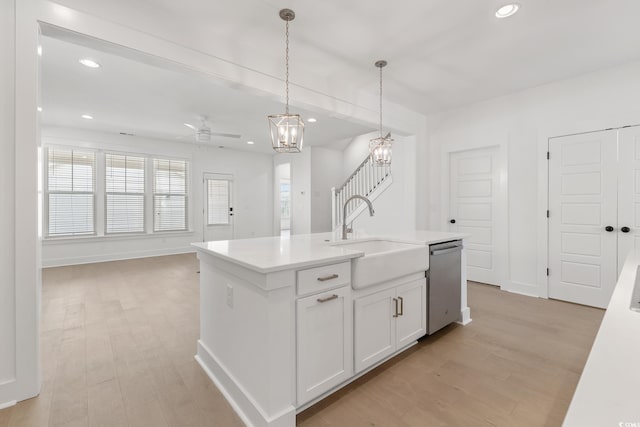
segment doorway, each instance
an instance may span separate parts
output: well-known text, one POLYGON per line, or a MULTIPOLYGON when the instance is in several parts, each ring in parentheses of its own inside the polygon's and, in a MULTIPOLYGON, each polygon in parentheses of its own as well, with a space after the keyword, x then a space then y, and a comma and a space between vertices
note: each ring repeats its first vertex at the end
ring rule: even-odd
POLYGON ((291 234, 293 217, 292 219, 291 163, 279 163, 275 168, 275 204, 274 208, 276 225, 275 223, 276 233, 275 234, 281 237, 289 237, 291 234))
POLYGON ((228 240, 233 239, 234 232, 233 191, 233 176, 228 174, 203 173, 203 241, 228 240))

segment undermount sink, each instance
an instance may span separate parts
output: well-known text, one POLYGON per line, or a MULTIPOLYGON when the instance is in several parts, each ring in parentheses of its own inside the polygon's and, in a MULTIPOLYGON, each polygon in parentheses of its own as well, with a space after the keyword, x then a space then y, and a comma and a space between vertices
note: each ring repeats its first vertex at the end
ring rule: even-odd
POLYGON ((363 257, 352 259, 352 288, 361 289, 428 269, 429 254, 427 245, 407 243, 381 239, 371 239, 373 240, 349 241, 336 243, 332 246, 338 246, 348 249, 365 252, 363 257))

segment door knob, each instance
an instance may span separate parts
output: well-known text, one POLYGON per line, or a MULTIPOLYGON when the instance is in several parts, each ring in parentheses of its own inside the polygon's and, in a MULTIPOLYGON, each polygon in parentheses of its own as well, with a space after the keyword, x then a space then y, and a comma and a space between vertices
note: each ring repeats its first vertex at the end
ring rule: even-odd
POLYGON ((630 232, 630 228, 625 226, 626 227, 622 227, 621 230, 623 233, 627 233, 630 232))
POLYGON ((450 222, 451 224, 455 224, 456 222, 456 220, 455 219, 451 219, 450 222))
POLYGON ((606 226, 605 229, 608 232, 612 232, 614 231, 614 227, 610 226, 606 226))

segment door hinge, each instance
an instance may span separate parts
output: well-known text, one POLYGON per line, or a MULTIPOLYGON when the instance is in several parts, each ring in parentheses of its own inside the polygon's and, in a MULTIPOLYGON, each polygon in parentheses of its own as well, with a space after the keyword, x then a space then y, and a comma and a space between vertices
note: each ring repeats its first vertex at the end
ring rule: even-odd
POLYGON ((548 267, 546 270, 546 275, 549 276, 550 274, 550 270, 548 267))
POLYGON ((548 209, 546 212, 546 217, 549 218, 550 218, 550 212, 548 209))
POLYGON ((547 151, 546 156, 547 160, 551 159, 550 158, 550 153, 551 152, 547 151))

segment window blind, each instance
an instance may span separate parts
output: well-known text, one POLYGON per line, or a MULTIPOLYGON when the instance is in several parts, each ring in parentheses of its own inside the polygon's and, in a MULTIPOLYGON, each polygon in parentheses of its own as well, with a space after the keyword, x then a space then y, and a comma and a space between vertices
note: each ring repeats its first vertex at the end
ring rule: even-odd
POLYGON ((153 159, 153 195, 154 217, 154 231, 164 231, 187 230, 187 200, 188 196, 187 187, 187 182, 188 162, 181 160, 159 159, 153 159))
POLYGON ((106 153, 105 158, 105 190, 106 194, 105 213, 105 232, 109 234, 114 233, 121 233, 144 232, 144 218, 145 166, 145 158, 141 157, 106 153))
POLYGON ((47 236, 55 236, 95 234, 94 218, 95 200, 96 158, 94 152, 79 150, 55 148, 47 148, 47 185, 46 190, 47 216, 47 236))
POLYGON ((225 225, 230 223, 230 180, 214 179, 207 179, 207 225, 225 225))

